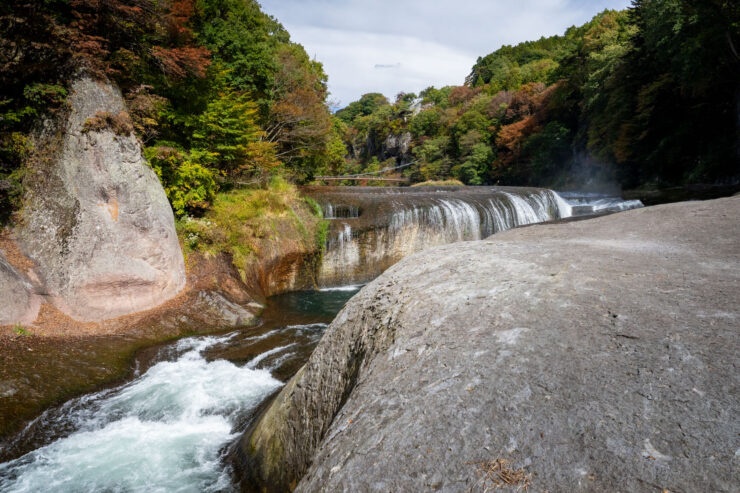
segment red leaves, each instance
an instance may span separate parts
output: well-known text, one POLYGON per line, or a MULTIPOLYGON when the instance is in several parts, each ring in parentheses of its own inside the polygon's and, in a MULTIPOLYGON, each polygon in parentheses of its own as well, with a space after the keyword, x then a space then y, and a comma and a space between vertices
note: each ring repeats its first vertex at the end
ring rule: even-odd
POLYGON ((162 71, 169 77, 181 79, 189 75, 201 78, 205 77, 207 68, 210 64, 210 51, 204 47, 191 45, 182 47, 170 48, 156 46, 152 48, 152 54, 157 60, 162 71))
POLYGON ((109 75, 122 74, 122 63, 147 61, 153 62, 169 77, 180 79, 190 76, 203 78, 210 63, 210 52, 204 47, 197 45, 189 25, 195 7, 192 0, 70 0, 68 14, 72 20, 63 27, 63 43, 70 48, 70 54, 87 58, 93 68, 109 75), (119 54, 125 54, 124 61, 119 54))
POLYGON ((541 95, 545 92, 546 88, 545 84, 541 83, 529 83, 524 85, 517 91, 513 95, 505 116, 509 120, 517 118, 526 117, 533 114, 541 108, 543 101, 541 95))
POLYGON ((449 96, 449 101, 452 106, 457 106, 468 101, 481 92, 482 88, 471 88, 467 86, 458 86, 453 88, 449 96))
POLYGON ((139 18, 144 14, 144 10, 140 7, 136 6, 116 5, 115 7, 118 12, 124 16, 130 18, 135 19, 139 18))
POLYGON ((192 0, 175 0, 171 5, 165 19, 167 31, 172 41, 177 44, 187 44, 192 42, 192 32, 188 25, 190 19, 194 12, 194 6, 192 0))
POLYGON ((192 0, 175 0, 172 4, 170 9, 171 15, 179 21, 183 25, 187 24, 187 23, 194 12, 194 6, 192 0))
POLYGON ((498 133, 496 142, 499 148, 498 158, 494 164, 494 168, 503 169, 508 168, 519 162, 524 141, 532 135, 540 131, 547 116, 547 106, 557 86, 555 85, 548 87, 541 83, 528 83, 513 94, 507 93, 502 94, 500 98, 493 98, 498 101, 510 100, 505 113, 506 120, 515 120, 511 124, 502 126, 498 133))
POLYGON ((188 25, 194 12, 194 5, 192 0, 175 0, 170 5, 164 19, 165 27, 169 37, 169 46, 156 46, 152 49, 152 53, 157 60, 163 72, 170 77, 181 79, 189 75, 201 78, 205 77, 207 68, 210 64, 210 51, 205 48, 194 43, 192 31, 188 25))

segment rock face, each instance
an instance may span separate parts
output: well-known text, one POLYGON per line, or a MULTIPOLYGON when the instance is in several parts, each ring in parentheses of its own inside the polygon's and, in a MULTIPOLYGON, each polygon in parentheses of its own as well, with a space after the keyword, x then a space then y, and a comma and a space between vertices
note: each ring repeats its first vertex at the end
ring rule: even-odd
POLYGON ((0 254, 0 291, 3 295, 3 299, 2 303, 3 307, 0 311, 0 325, 9 325, 19 323, 25 324, 30 323, 35 319, 41 304, 41 297, 35 293, 34 289, 31 283, 20 273, 0 254))
MULTIPOLYGON (((484 241, 447 245, 413 255, 395 265, 352 299, 329 328, 306 366, 289 382, 239 447, 243 459, 252 464, 258 480, 278 491, 297 484, 297 491, 484 491, 499 476, 481 474, 481 463, 500 464, 526 475, 533 491, 737 491, 740 375, 737 371, 740 303, 740 197, 700 203, 683 203, 636 210, 581 222, 535 226, 499 233, 484 241)), ((522 476, 508 491, 524 486, 522 476)))
POLYGON ((90 120, 102 114, 113 115, 125 121, 124 103, 119 91, 113 85, 83 77, 72 83, 68 100, 69 112, 67 120, 59 125, 49 124, 38 139, 37 154, 22 223, 17 232, 21 248, 36 264, 54 304, 64 312, 79 320, 88 321, 105 319, 136 312, 156 306, 176 295, 185 285, 184 262, 175 231, 173 213, 157 176, 144 162, 139 143, 133 135, 119 129, 88 128, 90 120))
POLYGON ((383 143, 382 152, 382 156, 386 159, 390 157, 404 158, 409 156, 409 150, 412 140, 412 134, 407 132, 402 134, 390 134, 383 143))

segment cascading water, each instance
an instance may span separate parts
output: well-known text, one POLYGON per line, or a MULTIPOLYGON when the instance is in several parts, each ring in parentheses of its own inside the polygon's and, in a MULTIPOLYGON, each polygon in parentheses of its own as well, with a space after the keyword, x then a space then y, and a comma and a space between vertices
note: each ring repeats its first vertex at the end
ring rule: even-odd
POLYGON ((359 207, 356 206, 327 203, 322 208, 324 219, 337 219, 358 218, 360 214, 359 207))
POLYGON ((640 200, 624 200, 619 197, 612 195, 596 193, 580 192, 562 192, 558 193, 571 205, 573 211, 573 215, 587 215, 611 212, 618 212, 633 209, 640 208, 644 206, 640 200))
POLYGON ((12 461, 0 463, 0 489, 3 493, 38 492, 209 492, 236 491, 232 469, 225 458, 228 447, 244 430, 257 407, 299 369, 318 342, 328 323, 360 286, 353 286, 326 292, 291 293, 273 298, 262 317, 274 321, 261 328, 236 331, 224 336, 186 338, 160 350, 155 359, 160 360, 127 384, 72 400, 60 407, 48 411, 32 422, 9 446, 12 461))
POLYGON ((497 232, 528 224, 569 217, 572 213, 571 206, 555 192, 543 189, 488 187, 466 187, 462 189, 394 189, 332 190, 314 194, 315 199, 323 202, 325 211, 335 211, 335 204, 342 204, 346 210, 351 203, 353 210, 362 211, 357 217, 334 218, 331 234, 327 241, 325 253, 319 275, 319 283, 323 286, 339 285, 370 280, 404 257, 429 247, 460 241, 480 240, 497 232))
POLYGON ((136 491, 144 485, 157 486, 147 491, 220 491, 232 484, 229 472, 221 466, 220 449, 236 437, 232 432, 235 414, 256 406, 268 395, 282 385, 267 370, 236 366, 225 360, 208 362, 201 353, 209 347, 227 342, 229 337, 219 337, 183 339, 177 344, 176 351, 182 354, 174 361, 164 361, 157 364, 136 380, 118 389, 102 392, 71 401, 51 421, 58 427, 72 427, 75 432, 0 467, 0 491, 9 492, 136 491))

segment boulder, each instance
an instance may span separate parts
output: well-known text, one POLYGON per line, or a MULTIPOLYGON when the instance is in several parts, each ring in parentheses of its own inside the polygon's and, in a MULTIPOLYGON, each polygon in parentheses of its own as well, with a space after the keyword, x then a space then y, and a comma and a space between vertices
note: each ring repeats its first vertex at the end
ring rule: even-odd
POLYGON ((66 114, 60 121, 48 122, 38 138, 20 225, 16 231, 22 251, 35 262, 54 305, 77 320, 94 321, 117 317, 154 307, 175 296, 186 283, 183 257, 176 234, 172 210, 157 176, 144 160, 138 140, 131 132, 123 100, 118 88, 107 82, 81 76, 71 84, 66 114))
POLYGON ((327 330, 311 359, 286 386, 241 443, 238 452, 260 486, 283 491, 296 486, 296 491, 485 491, 489 489, 542 491, 737 491, 740 399, 739 347, 740 301, 740 197, 706 202, 682 203, 635 210, 581 222, 532 226, 503 232, 482 241, 446 245, 410 256, 386 271, 351 300, 327 330))

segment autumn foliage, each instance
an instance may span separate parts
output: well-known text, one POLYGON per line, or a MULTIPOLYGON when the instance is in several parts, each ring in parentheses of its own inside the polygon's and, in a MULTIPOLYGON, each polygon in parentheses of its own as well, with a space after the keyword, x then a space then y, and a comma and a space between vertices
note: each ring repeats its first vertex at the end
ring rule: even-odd
POLYGON ((700 182, 737 182, 740 178, 740 126, 738 122, 740 54, 740 2, 720 0, 634 0, 628 10, 604 10, 583 25, 571 27, 563 34, 503 47, 478 59, 463 86, 424 89, 414 101, 414 109, 410 111, 407 94, 402 93, 394 103, 369 93, 336 114, 348 125, 343 135, 353 158, 351 165, 353 172, 368 171, 392 157, 399 163, 414 163, 403 171, 413 181, 454 177, 468 184, 531 185, 575 188, 615 182, 625 187, 675 185, 700 182), (411 137, 404 149, 389 149, 388 143, 411 137))
POLYGON ((556 90, 557 86, 548 87, 541 83, 528 83, 512 94, 508 105, 505 111, 505 121, 514 121, 512 123, 502 126, 497 134, 498 157, 493 164, 493 173, 513 177, 527 172, 526 163, 522 163, 522 153, 526 140, 531 136, 541 131, 548 118, 547 109, 548 102, 556 90))
POLYGON ((68 80, 80 73, 115 81, 121 87, 128 108, 125 116, 101 114, 87 122, 87 132, 111 128, 122 134, 133 131, 144 145, 145 155, 159 176, 178 215, 204 213, 220 189, 248 183, 265 183, 276 169, 285 165, 296 180, 308 180, 317 169, 343 158, 345 149, 337 137, 327 103, 326 76, 320 63, 309 59, 302 47, 291 42, 286 30, 250 0, 12 0, 0 6, 0 205, 5 205, 9 191, 18 196, 22 167, 29 154, 29 135, 40 114, 61 108, 68 80))

